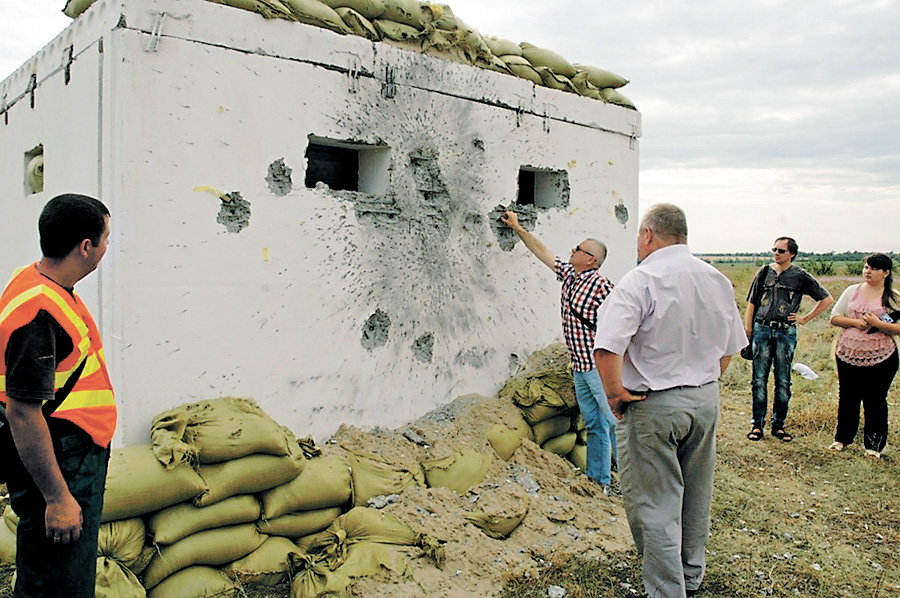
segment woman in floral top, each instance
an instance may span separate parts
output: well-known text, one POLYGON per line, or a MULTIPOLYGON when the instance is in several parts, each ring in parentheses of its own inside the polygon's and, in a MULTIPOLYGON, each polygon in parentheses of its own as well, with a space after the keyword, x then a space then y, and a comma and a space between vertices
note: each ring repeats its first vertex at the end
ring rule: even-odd
POLYGON ((886 444, 888 429, 887 393, 898 368, 898 352, 893 336, 900 334, 897 311, 900 306, 900 294, 892 289, 892 260, 885 254, 874 254, 866 258, 863 273, 864 283, 852 285, 844 291, 832 311, 831 324, 842 328, 836 347, 836 360, 839 385, 839 399, 837 423, 832 450, 840 451, 854 440, 858 429, 861 401, 864 409, 865 419, 863 438, 866 456, 880 458, 886 444))

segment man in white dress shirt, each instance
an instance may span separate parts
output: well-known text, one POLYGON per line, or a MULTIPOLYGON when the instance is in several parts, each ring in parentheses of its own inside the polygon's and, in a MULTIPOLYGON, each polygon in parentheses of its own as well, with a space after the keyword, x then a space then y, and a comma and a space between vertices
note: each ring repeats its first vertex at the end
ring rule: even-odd
POLYGON ((715 457, 715 431, 720 409, 718 379, 732 357, 748 344, 731 282, 716 269, 691 254, 687 246, 687 223, 682 209, 670 204, 659 204, 650 208, 639 226, 637 248, 640 265, 625 275, 598 311, 595 357, 612 412, 616 415, 620 482, 628 519, 638 551, 643 556, 643 581, 650 598, 677 598, 697 595, 705 570, 705 549, 708 538, 715 457))

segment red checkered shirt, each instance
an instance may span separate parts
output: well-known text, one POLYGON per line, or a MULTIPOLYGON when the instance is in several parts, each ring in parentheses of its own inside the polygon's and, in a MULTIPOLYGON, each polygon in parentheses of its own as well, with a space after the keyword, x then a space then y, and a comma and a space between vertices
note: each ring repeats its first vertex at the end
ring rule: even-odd
POLYGON ((579 372, 585 372, 595 368, 593 350, 595 333, 577 316, 573 314, 573 309, 589 322, 596 322, 596 310, 613 289, 613 285, 608 279, 601 275, 596 268, 576 274, 572 265, 556 257, 555 268, 558 280, 562 282, 561 303, 561 311, 564 337, 568 348, 573 370, 579 372))

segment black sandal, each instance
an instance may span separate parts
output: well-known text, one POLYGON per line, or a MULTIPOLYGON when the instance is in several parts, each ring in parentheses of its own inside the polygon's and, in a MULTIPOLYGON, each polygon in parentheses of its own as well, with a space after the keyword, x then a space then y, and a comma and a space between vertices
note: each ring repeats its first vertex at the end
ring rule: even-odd
POLYGON ((747 435, 747 438, 752 441, 760 441, 763 437, 763 433, 762 429, 758 427, 754 427, 747 435))
POLYGON ((789 442, 793 439, 792 435, 788 433, 783 429, 776 430, 772 430, 772 436, 777 438, 784 442, 789 442))

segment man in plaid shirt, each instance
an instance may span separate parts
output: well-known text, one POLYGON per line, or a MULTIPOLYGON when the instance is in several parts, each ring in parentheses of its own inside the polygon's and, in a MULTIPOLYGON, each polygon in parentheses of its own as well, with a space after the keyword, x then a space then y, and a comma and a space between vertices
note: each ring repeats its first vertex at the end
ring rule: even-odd
POLYGON ((557 257, 533 235, 522 227, 515 212, 507 210, 500 219, 516 232, 528 249, 542 262, 555 272, 558 280, 562 282, 561 309, 564 336, 571 360, 577 401, 587 429, 587 458, 586 475, 601 486, 608 495, 611 482, 611 463, 615 450, 615 418, 610 409, 593 357, 596 315, 597 309, 613 289, 612 283, 597 271, 607 255, 606 245, 595 239, 586 239, 572 250, 567 264, 557 257))

